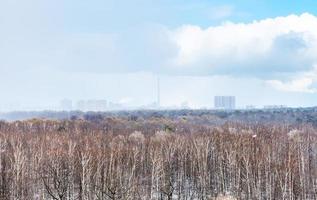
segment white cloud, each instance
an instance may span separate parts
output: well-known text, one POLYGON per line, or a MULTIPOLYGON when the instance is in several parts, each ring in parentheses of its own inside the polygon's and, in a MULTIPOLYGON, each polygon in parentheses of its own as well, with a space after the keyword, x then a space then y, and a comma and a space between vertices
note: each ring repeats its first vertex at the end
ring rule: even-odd
POLYGON ((267 83, 270 86, 278 90, 288 92, 298 92, 311 93, 315 93, 317 90, 311 87, 313 83, 313 80, 309 78, 298 78, 300 79, 295 79, 290 81, 284 82, 283 82, 279 80, 268 80, 267 83))
POLYGON ((310 71, 299 74, 287 81, 273 80, 267 80, 266 83, 268 85, 279 91, 292 92, 311 93, 315 93, 317 92, 317 88, 312 87, 317 80, 317 65, 315 65, 313 69, 310 71))
POLYGON ((294 15, 267 19, 250 23, 235 23, 227 22, 219 26, 215 26, 204 29, 198 26, 190 25, 185 25, 175 30, 170 31, 170 36, 179 49, 178 54, 170 62, 171 69, 182 73, 207 74, 215 74, 248 75, 260 77, 271 77, 277 74, 293 72, 301 72, 310 70, 317 61, 317 17, 306 13, 298 16, 294 15))

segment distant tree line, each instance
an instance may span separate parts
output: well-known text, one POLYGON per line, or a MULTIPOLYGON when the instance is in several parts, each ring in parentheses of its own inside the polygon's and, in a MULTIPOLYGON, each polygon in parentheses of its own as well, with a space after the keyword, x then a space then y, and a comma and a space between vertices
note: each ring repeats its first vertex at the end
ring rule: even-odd
POLYGON ((214 125, 222 125, 229 122, 260 123, 260 124, 267 123, 280 123, 296 125, 303 124, 310 124, 317 127, 317 107, 312 107, 310 108, 290 108, 268 109, 240 110, 233 110, 229 111, 221 110, 144 110, 97 112, 92 112, 72 111, 68 112, 64 111, 52 111, 30 112, 18 112, 0 113, 0 119, 12 121, 21 120, 26 120, 34 118, 39 118, 55 120, 76 120, 97 121, 101 121, 108 118, 114 118, 127 119, 131 121, 149 120, 154 118, 159 119, 164 119, 173 121, 177 121, 186 117, 187 121, 193 124, 214 125))

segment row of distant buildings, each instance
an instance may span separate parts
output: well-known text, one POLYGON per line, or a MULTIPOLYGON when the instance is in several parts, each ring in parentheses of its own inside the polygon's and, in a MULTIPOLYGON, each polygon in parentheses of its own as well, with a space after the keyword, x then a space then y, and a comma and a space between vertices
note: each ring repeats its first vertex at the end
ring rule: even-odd
POLYGON ((78 110, 85 111, 105 111, 109 109, 109 106, 107 101, 105 100, 81 100, 74 104, 72 100, 65 99, 60 102, 60 109, 64 111, 78 110))
MULTIPOLYGON (((91 111, 96 111, 94 112, 103 111, 115 110, 134 109, 162 109, 159 104, 155 102, 151 104, 139 107, 131 108, 119 103, 109 102, 106 100, 81 100, 75 103, 71 100, 65 99, 60 102, 60 110, 67 111, 75 110, 86 111, 84 112, 91 111)), ((221 110, 236 110, 236 96, 214 96, 214 109, 221 110)), ((190 109, 190 106, 185 102, 178 107, 164 107, 164 109, 190 109)), ((284 108, 287 106, 279 105, 269 105, 264 107, 260 109, 279 109, 284 108)), ((249 105, 245 107, 248 110, 258 109, 255 106, 249 105)))
MULTIPOLYGON (((214 99, 214 107, 215 109, 228 110, 232 110, 236 109, 236 97, 234 96, 215 96, 214 99)), ((287 108, 287 106, 283 105, 266 105, 261 108, 261 109, 268 110, 273 110, 287 108)), ((256 109, 258 108, 252 105, 247 105, 245 108, 245 109, 250 110, 256 109)))
MULTIPOLYGON (((75 103, 74 104, 72 100, 65 99, 60 102, 60 109, 64 111, 78 110, 83 111, 100 111, 115 110, 124 109, 125 107, 124 105, 117 103, 109 102, 106 100, 82 100, 75 103)), ((216 96, 214 100, 215 106, 214 104, 215 109, 234 110, 236 107, 236 101, 234 96, 216 96)), ((182 104, 181 108, 188 108, 190 107, 186 104, 182 104)), ((158 105, 152 105, 150 106, 146 106, 153 108, 158 107, 158 105)))
POLYGON ((65 111, 69 111, 76 110, 87 112, 90 111, 95 112, 99 112, 115 110, 137 109, 155 109, 159 108, 159 105, 155 102, 148 105, 146 105, 139 107, 131 107, 127 105, 122 103, 118 103, 105 100, 93 100, 95 99, 87 100, 81 100, 77 102, 73 102, 72 100, 65 99, 61 101, 60 102, 59 110, 65 111))

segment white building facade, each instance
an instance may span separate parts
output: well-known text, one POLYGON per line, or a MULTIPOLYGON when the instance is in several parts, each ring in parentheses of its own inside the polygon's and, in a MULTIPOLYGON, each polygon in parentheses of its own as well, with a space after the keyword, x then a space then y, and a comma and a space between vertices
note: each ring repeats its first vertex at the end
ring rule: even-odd
POLYGON ((215 96, 214 101, 214 106, 216 109, 233 110, 236 108, 236 100, 235 96, 215 96))

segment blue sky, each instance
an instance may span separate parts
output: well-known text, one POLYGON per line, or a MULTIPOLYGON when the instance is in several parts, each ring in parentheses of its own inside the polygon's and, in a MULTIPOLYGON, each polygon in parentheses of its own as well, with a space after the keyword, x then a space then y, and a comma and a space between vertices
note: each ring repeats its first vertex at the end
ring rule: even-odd
POLYGON ((238 106, 243 107, 250 104, 257 105, 283 104, 290 106, 314 106, 317 99, 317 2, 312 0, 294 1, 257 1, 159 0, 93 0, 89 1, 83 0, 1 0, 0 5, 0 72, 2 76, 0 83, 0 111, 34 109, 46 109, 58 104, 61 99, 67 98, 76 101, 83 99, 105 99, 116 102, 124 102, 132 106, 149 104, 155 101, 156 77, 161 76, 162 92, 162 106, 178 105, 184 102, 195 108, 204 107, 213 107, 213 95, 236 95, 238 106))
POLYGON ((194 24, 206 27, 223 22, 223 20, 229 20, 235 22, 250 22, 254 20, 258 20, 293 14, 301 14, 307 12, 314 14, 317 10, 317 2, 312 0, 295 1, 279 0, 281 1, 265 0, 244 0, 230 1, 226 0, 222 1, 208 0, 165 0, 151 1, 139 0, 133 1, 119 0, 115 1, 105 0, 100 0, 86 1, 80 0, 75 2, 69 0, 63 7, 67 26, 71 28, 88 31, 101 30, 124 30, 130 26, 141 25, 148 23, 155 23, 170 27, 176 27, 185 24, 194 24), (110 25, 105 28, 104 24, 110 25))

